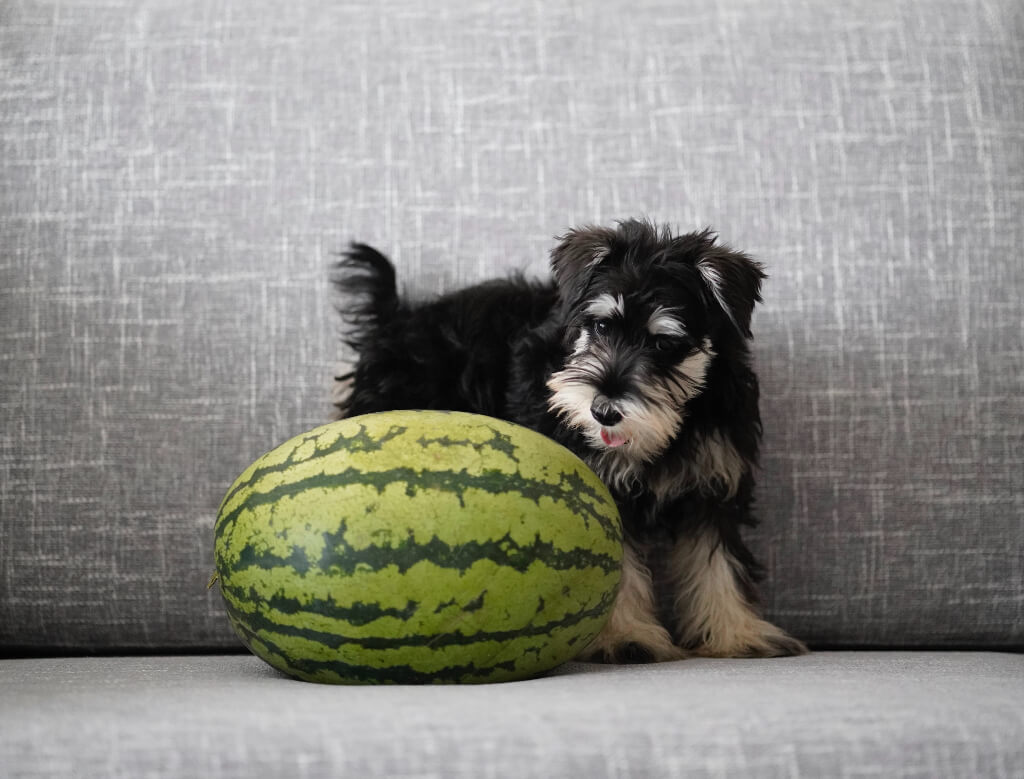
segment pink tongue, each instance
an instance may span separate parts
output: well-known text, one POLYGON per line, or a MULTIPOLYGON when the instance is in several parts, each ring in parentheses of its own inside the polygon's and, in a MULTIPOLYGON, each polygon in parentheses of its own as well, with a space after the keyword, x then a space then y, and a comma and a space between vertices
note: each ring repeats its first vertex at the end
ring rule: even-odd
POLYGON ((622 445, 626 443, 627 439, 620 434, 614 433, 602 428, 601 433, 601 437, 605 444, 614 448, 622 445))

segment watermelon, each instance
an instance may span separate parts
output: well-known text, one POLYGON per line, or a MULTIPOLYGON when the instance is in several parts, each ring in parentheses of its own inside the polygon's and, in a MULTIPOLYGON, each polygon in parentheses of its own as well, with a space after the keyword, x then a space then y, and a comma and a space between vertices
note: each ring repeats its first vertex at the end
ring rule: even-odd
POLYGON ((577 655, 597 635, 611 610, 620 577, 622 537, 618 511, 605 485, 574 454, 538 433, 497 419, 459 412, 394 411, 356 417, 325 425, 293 439, 256 460, 232 485, 221 504, 215 526, 216 568, 230 623, 246 647, 269 664, 301 680, 334 683, 381 683, 492 682, 522 679, 542 673, 577 655))

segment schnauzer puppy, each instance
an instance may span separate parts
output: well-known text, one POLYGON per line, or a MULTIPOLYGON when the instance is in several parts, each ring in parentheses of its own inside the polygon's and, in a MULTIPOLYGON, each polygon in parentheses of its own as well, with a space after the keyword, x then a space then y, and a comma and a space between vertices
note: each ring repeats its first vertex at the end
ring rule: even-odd
POLYGON ((348 296, 349 345, 360 355, 352 372, 338 378, 348 396, 338 401, 341 417, 394 409, 442 409, 468 411, 502 418, 535 429, 573 450, 606 482, 620 508, 626 539, 621 587, 606 628, 584 652, 583 659, 622 662, 662 661, 688 656, 743 657, 795 655, 807 651, 803 644, 757 615, 755 584, 763 572, 739 536, 742 526, 755 524, 751 509, 761 427, 757 380, 749 359, 750 322, 764 276, 760 264, 718 242, 711 230, 677 236, 646 221, 628 220, 614 228, 586 227, 570 230, 551 253, 552 282, 529 281, 520 276, 486 282, 417 304, 398 297, 393 264, 373 248, 355 243, 336 266, 334 284, 348 296))

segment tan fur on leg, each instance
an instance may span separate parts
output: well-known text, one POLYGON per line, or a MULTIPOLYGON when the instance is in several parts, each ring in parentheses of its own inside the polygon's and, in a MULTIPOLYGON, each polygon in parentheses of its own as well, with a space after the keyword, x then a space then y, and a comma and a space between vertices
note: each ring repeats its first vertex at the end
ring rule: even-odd
POLYGON ((659 622, 656 615, 650 570, 640 561, 630 544, 624 546, 622 577, 618 594, 610 618, 599 635, 580 655, 580 659, 601 662, 615 662, 639 652, 648 654, 653 661, 682 659, 684 652, 674 644, 669 633, 659 622))
POLYGON ((682 645, 693 650, 696 655, 715 657, 765 657, 801 654, 808 652, 803 644, 772 624, 760 618, 744 597, 737 582, 737 573, 742 568, 720 542, 713 530, 698 535, 682 539, 676 543, 670 565, 676 596, 674 613, 677 619, 676 631, 682 645))

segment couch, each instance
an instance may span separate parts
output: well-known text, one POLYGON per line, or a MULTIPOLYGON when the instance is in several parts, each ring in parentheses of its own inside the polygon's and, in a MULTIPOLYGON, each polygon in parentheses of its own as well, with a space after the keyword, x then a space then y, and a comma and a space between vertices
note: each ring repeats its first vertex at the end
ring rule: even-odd
POLYGON ((1024 775, 1024 85, 1024 6, 1017 0, 878 0, 840 4, 824 0, 608 0, 602 3, 204 0, 22 0, 0 4, 0 355, 0 776, 370 777, 912 776, 1017 777, 1024 775), (757 497, 761 525, 747 537, 766 567, 763 613, 813 647, 809 657, 767 660, 696 659, 648 666, 568 664, 537 680, 486 686, 336 687, 295 682, 243 652, 209 580, 215 510, 232 479, 257 455, 330 417, 329 384, 343 353, 326 274, 335 252, 357 238, 391 252, 408 293, 423 296, 513 269, 540 276, 554 237, 570 225, 643 215, 685 230, 708 226, 765 263, 770 275, 753 325, 766 435, 757 497))

